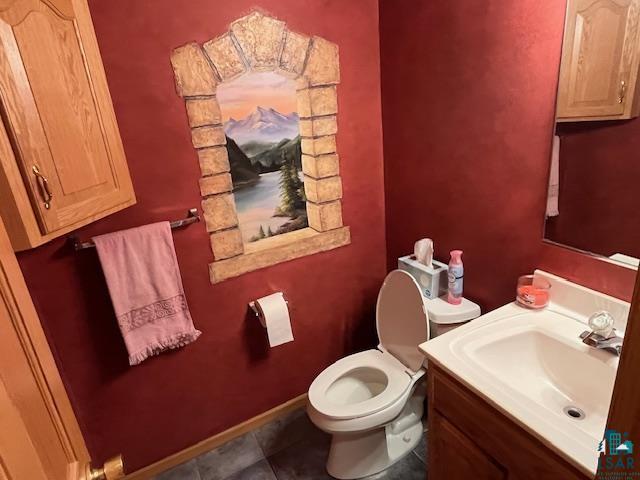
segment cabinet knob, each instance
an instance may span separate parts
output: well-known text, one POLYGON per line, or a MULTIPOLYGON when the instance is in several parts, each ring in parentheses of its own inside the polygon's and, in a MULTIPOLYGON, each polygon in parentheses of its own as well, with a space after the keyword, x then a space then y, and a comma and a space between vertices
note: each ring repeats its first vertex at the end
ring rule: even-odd
POLYGON ((49 209, 50 208, 53 195, 51 191, 48 183, 48 179, 42 174, 37 166, 33 164, 32 170, 37 179, 40 192, 43 197, 45 209, 49 209))
POLYGON ((619 96, 618 101, 621 105, 623 103, 626 95, 627 86, 625 81, 623 79, 620 83, 619 96))

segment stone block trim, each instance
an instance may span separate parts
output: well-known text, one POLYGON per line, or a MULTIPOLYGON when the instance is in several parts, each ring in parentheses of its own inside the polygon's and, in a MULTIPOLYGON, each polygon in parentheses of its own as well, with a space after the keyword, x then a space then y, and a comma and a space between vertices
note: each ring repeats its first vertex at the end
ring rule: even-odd
POLYGON ((332 116, 305 118, 299 120, 299 129, 301 137, 308 137, 334 135, 337 133, 337 120, 335 115, 330 115, 332 116))
POLYGON ((199 182, 201 195, 203 197, 222 193, 231 192, 233 188, 231 176, 229 173, 221 173, 221 174, 199 178, 199 182))
POLYGON ((335 86, 329 86, 327 87, 318 87, 300 90, 297 91, 297 105, 298 113, 301 118, 305 118, 330 115, 335 115, 338 113, 337 90, 335 86))
POLYGON ((331 154, 315 156, 302 154, 302 169, 305 176, 317 179, 339 175, 339 158, 337 154, 331 154))
POLYGON ((226 143, 226 138, 224 130, 222 126, 204 126, 191 129, 192 143, 195 148, 201 148, 225 145, 226 143))
POLYGON ((312 202, 307 202, 307 212, 310 227, 319 232, 322 232, 335 229, 341 227, 343 223, 342 218, 342 209, 340 199, 333 202, 317 204, 312 202))
POLYGON ((203 200, 202 204, 207 231, 211 233, 237 226, 238 222, 234 199, 231 193, 208 197, 203 200))
POLYGON ((261 12, 256 11, 231 23, 228 31, 199 45, 193 42, 176 48, 171 55, 171 64, 175 75, 176 91, 184 100, 193 145, 197 153, 201 174, 199 185, 206 228, 209 233, 214 260, 210 267, 212 283, 254 270, 302 256, 337 248, 350 242, 349 228, 343 227, 341 199, 343 195, 336 141, 338 126, 337 85, 340 81, 339 54, 337 45, 318 37, 311 37, 289 30, 285 23, 261 12), (301 148, 309 227, 244 245, 238 222, 221 111, 216 95, 217 86, 250 71, 273 71, 296 81, 297 112, 300 117, 301 148))
POLYGON ((245 63, 230 34, 228 33, 218 38, 211 40, 203 44, 203 48, 216 70, 222 81, 228 81, 240 75, 246 71, 245 63))
MULTIPOLYGON (((227 259, 213 262, 209 266, 210 277, 211 283, 215 284, 226 280, 258 269, 267 267, 317 253, 331 250, 350 244, 350 234, 349 227, 343 227, 320 233, 310 228, 306 228, 289 233, 286 242, 278 242, 274 245, 260 249, 250 250, 246 248, 244 254, 227 259)), ((268 243, 279 236, 263 240, 268 243)), ((261 243, 256 242, 252 246, 261 243)))
POLYGON ((311 177, 305 176, 304 183, 304 187, 307 200, 314 203, 322 203, 342 199, 342 185, 341 178, 338 176, 329 177, 321 179, 315 179, 311 177))
POLYGON ((230 167, 227 150, 223 145, 218 147, 208 148, 201 149, 197 151, 202 176, 216 175, 222 173, 230 171, 230 167))
POLYGON ((280 60, 280 69, 299 75, 303 72, 310 44, 310 38, 306 36, 290 31, 286 31, 285 41, 280 60))
POLYGON ((177 93, 182 97, 202 95, 214 95, 216 91, 217 81, 216 77, 210 66, 206 57, 200 46, 196 43, 189 43, 174 50, 171 56, 171 63, 174 71, 177 93))
POLYGON ((306 67, 303 75, 308 79, 311 86, 338 84, 340 81, 340 74, 338 56, 339 58, 338 46, 319 37, 313 37, 312 43, 306 67))
POLYGON ((217 125, 222 123, 222 117, 219 105, 215 96, 210 96, 208 97, 199 97, 186 99, 186 106, 189 123, 192 128, 209 125, 217 125))
POLYGON ((240 231, 237 227, 231 229, 225 230, 213 233, 210 236, 211 246, 215 260, 221 260, 244 254, 244 248, 242 236, 240 231))
POLYGON ((328 135, 330 136, 316 137, 309 137, 311 138, 303 137, 301 140, 301 145, 302 153, 306 155, 316 156, 326 154, 336 153, 336 139, 335 135, 328 135))
POLYGON ((280 56, 283 44, 285 27, 284 22, 265 16, 259 12, 255 12, 232 23, 230 29, 233 36, 236 40, 243 54, 249 68, 256 70, 272 70, 278 66, 280 56))

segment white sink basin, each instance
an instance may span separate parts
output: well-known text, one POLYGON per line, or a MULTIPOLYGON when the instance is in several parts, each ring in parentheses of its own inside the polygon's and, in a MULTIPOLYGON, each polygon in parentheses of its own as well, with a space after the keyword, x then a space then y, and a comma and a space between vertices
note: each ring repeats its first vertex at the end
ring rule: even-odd
POLYGON ((430 363, 435 362, 506 413, 535 435, 552 445, 583 471, 594 474, 597 464, 597 445, 603 436, 618 364, 618 356, 584 345, 578 335, 586 330, 586 314, 606 307, 616 318, 618 330, 624 330, 628 308, 628 303, 570 284, 570 288, 577 288, 580 298, 576 299, 566 292, 566 281, 538 272, 553 281, 552 293, 557 287, 570 301, 552 305, 541 311, 527 310, 513 303, 493 311, 466 325, 420 345, 430 363), (570 311, 576 300, 580 310, 570 311), (585 302, 585 293, 593 296, 585 302))

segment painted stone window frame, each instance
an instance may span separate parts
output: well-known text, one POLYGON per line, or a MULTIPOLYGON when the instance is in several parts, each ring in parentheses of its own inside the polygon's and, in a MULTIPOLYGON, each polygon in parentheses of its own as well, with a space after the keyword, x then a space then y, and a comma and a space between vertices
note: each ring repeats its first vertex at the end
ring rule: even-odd
POLYGON ((338 106, 337 89, 340 79, 338 46, 320 37, 309 37, 289 30, 284 22, 256 11, 233 22, 227 32, 200 45, 194 42, 178 47, 172 52, 171 61, 175 76, 177 94, 184 98, 193 145, 197 152, 201 170, 199 182, 206 228, 210 236, 214 260, 209 266, 211 283, 216 283, 259 269, 304 256, 340 247, 350 243, 350 229, 342 224, 342 187, 336 143, 338 106), (307 215, 309 227, 245 244, 239 228, 221 113, 216 95, 217 87, 246 73, 271 71, 296 81, 296 98, 299 121, 307 215))

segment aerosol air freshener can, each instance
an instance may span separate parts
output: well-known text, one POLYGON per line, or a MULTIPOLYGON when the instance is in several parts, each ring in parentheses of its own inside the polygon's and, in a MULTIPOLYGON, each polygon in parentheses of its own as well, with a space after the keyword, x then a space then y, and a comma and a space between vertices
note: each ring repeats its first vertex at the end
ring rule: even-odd
POLYGON ((461 250, 454 250, 450 252, 451 258, 448 267, 448 292, 447 301, 451 304, 458 305, 462 302, 463 292, 463 282, 464 270, 463 263, 461 258, 463 253, 461 250))

